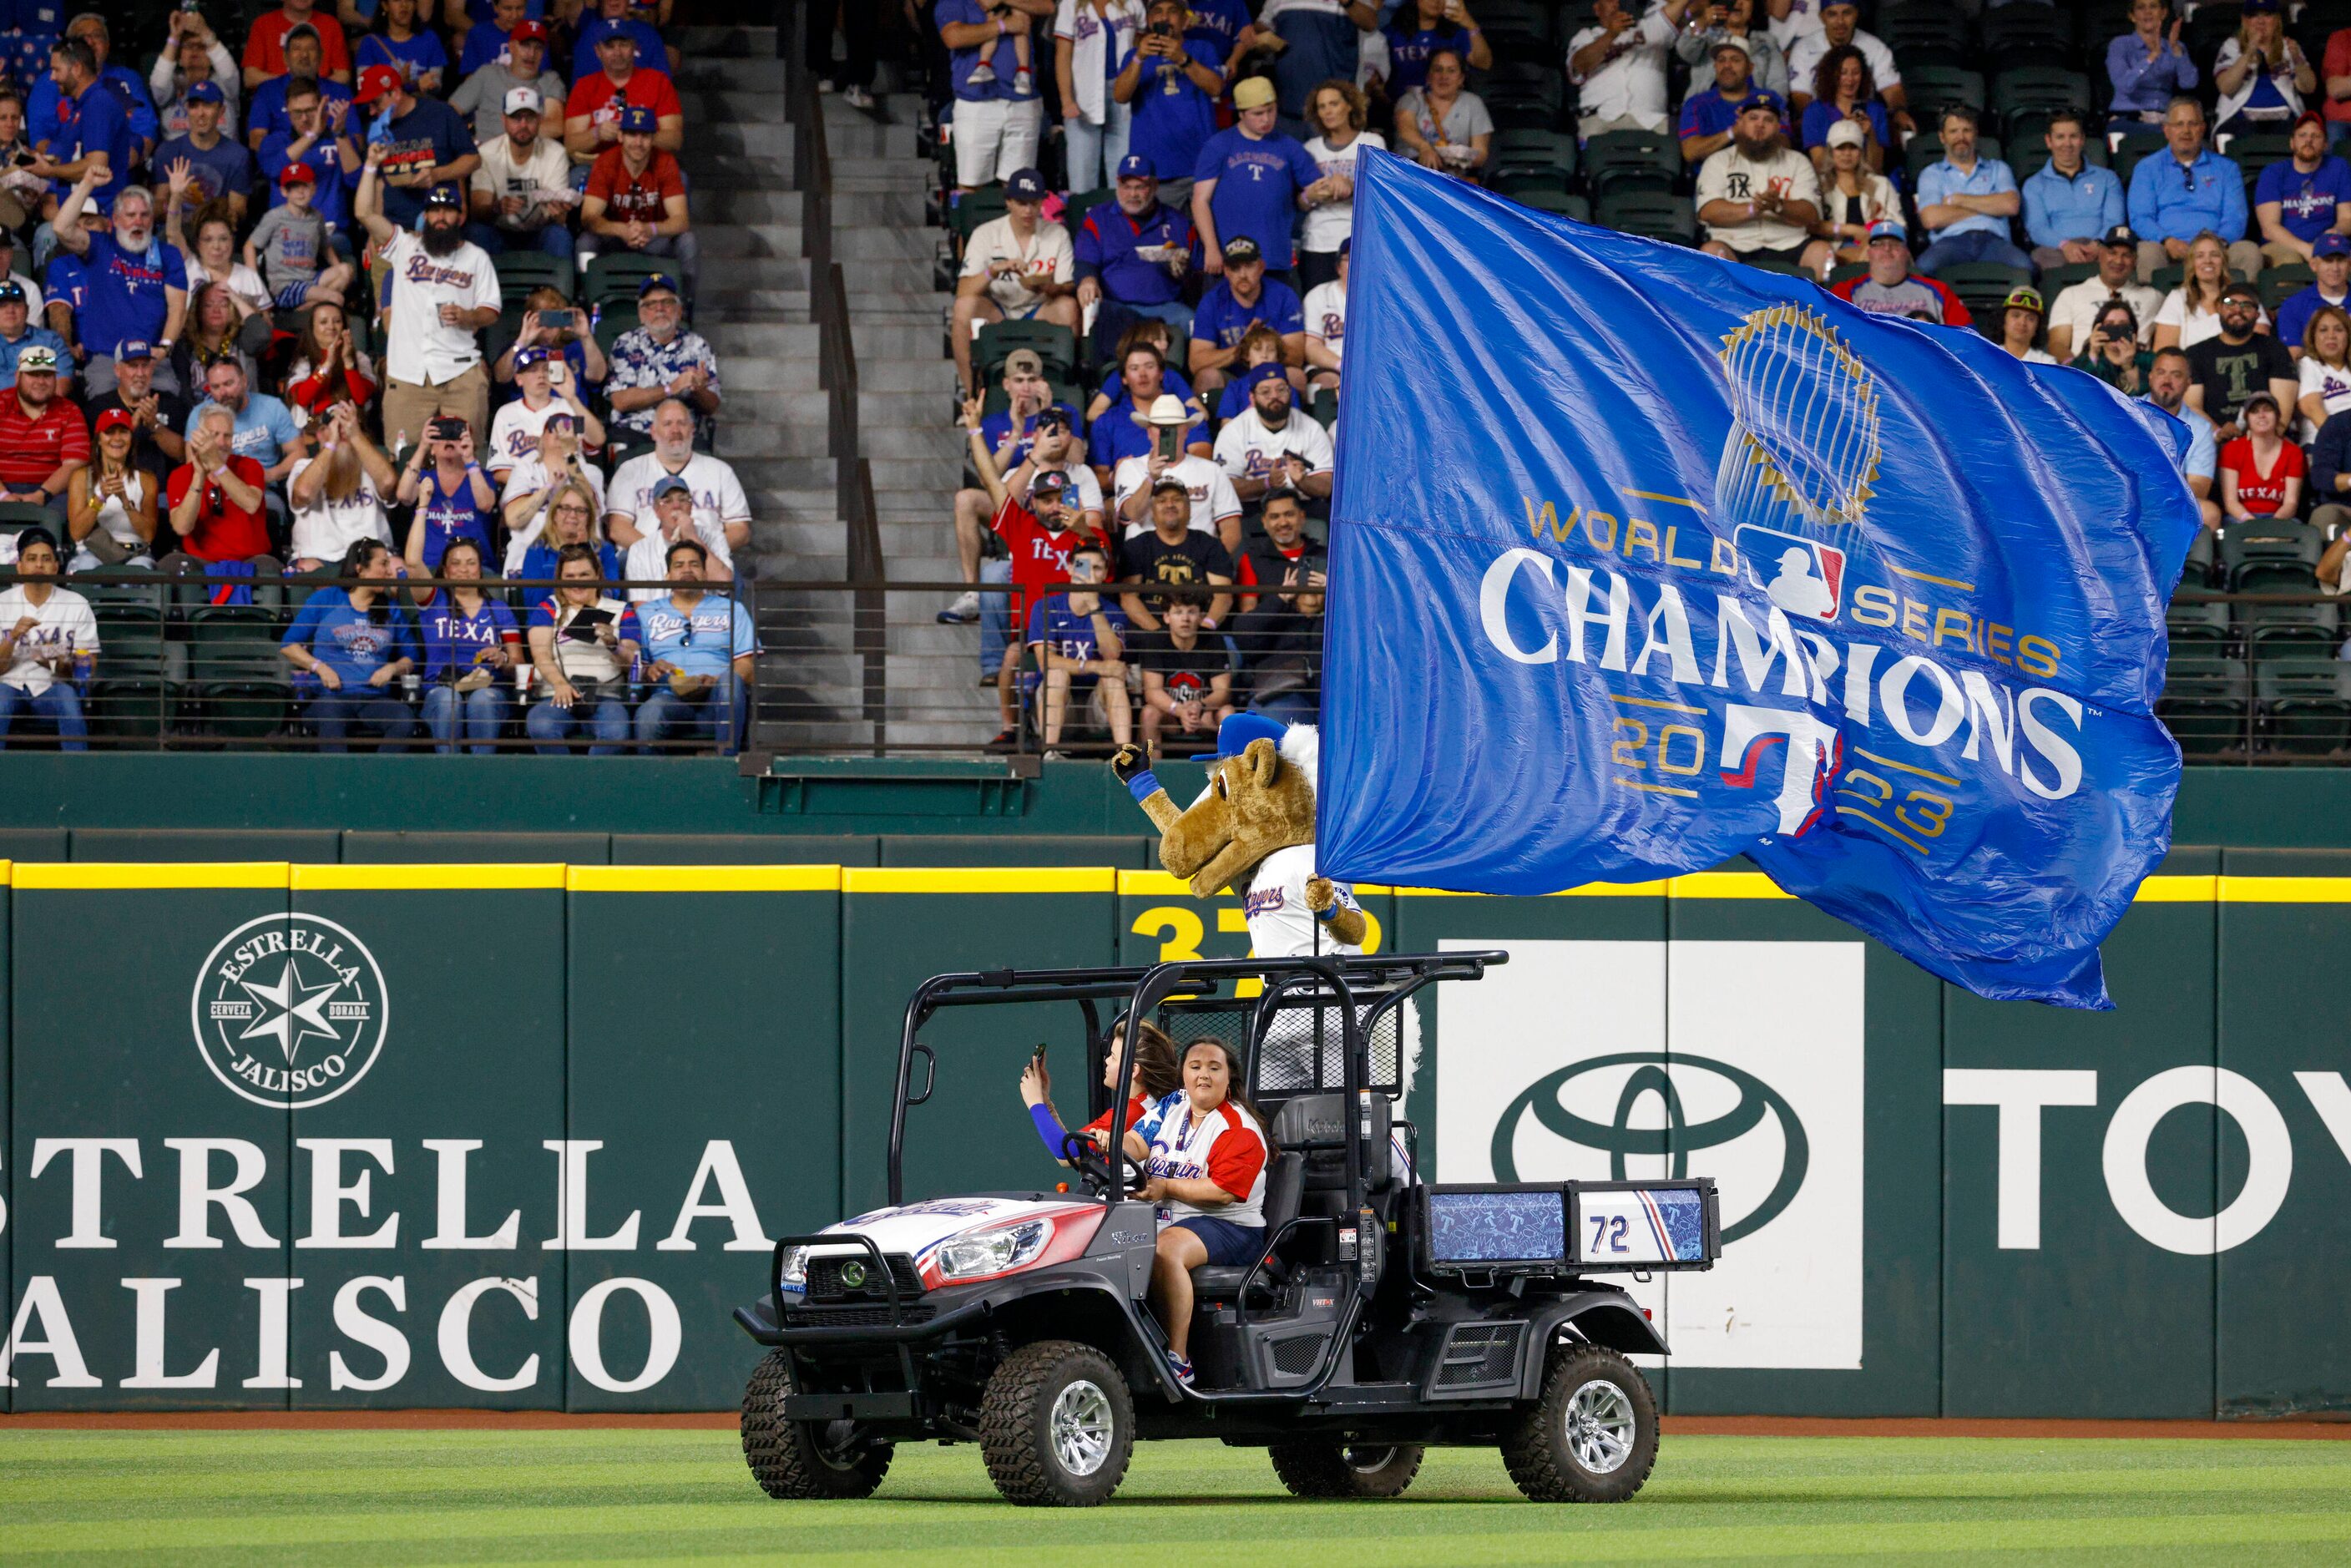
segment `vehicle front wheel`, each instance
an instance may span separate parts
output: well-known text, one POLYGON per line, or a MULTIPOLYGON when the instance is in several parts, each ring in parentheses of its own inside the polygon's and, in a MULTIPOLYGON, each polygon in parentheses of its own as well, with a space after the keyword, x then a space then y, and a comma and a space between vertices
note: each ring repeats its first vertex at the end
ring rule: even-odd
POLYGON ((1312 1499, 1382 1499, 1400 1496, 1413 1482, 1425 1455, 1421 1445, 1349 1445, 1298 1443, 1271 1445, 1268 1453, 1278 1478, 1295 1497, 1312 1499))
POLYGON ((1016 1505, 1083 1507, 1099 1505, 1116 1491, 1131 1457, 1135 1422, 1130 1393, 1115 1364, 1100 1351, 1073 1341, 1043 1341, 1019 1348, 998 1367, 987 1385, 979 1421, 983 1455, 990 1478, 1003 1498, 1016 1505))
POLYGON ((1656 1402, 1644 1375, 1619 1353, 1596 1345, 1576 1343, 1552 1348, 1540 1397, 1506 1435, 1500 1450, 1510 1474, 1525 1497, 1537 1501, 1614 1502, 1626 1500, 1641 1489, 1654 1464, 1659 1439, 1656 1402))
POLYGON ((859 1440, 853 1423, 790 1422, 783 1417, 783 1401, 794 1391, 789 1353, 776 1349, 762 1361, 747 1385, 740 1418, 741 1443, 749 1469, 768 1496, 783 1500, 861 1499, 868 1497, 879 1487, 892 1462, 894 1448, 889 1443, 859 1440))

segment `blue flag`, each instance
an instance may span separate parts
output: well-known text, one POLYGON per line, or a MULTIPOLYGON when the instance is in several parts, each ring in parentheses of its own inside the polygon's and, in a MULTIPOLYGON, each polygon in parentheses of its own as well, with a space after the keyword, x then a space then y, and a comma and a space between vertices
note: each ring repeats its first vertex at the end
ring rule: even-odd
POLYGON ((1705 869, 1743 852, 1782 885, 1979 995, 2109 1008, 2095 949, 2167 849, 2180 752, 2152 712, 2165 675, 2164 608, 2200 519, 2176 463, 2189 437, 2179 421, 2073 370, 2023 364, 1977 334, 1871 314, 1802 282, 1539 214, 1380 152, 1358 163, 1344 392, 1339 423, 1322 718, 1319 870, 1337 878, 1520 895, 1705 869))

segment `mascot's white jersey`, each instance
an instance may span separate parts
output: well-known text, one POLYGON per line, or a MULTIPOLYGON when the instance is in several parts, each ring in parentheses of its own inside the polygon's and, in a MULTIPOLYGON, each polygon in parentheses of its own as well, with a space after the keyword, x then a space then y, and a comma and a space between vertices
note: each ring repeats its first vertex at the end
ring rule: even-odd
MULTIPOLYGON (((1306 884, 1315 873, 1315 847, 1311 844, 1286 847, 1265 857, 1242 899, 1255 955, 1262 958, 1322 955, 1359 956, 1362 947, 1338 943, 1325 923, 1317 920, 1307 904, 1306 884)), ((1360 910, 1349 884, 1335 883, 1337 906, 1360 910)))

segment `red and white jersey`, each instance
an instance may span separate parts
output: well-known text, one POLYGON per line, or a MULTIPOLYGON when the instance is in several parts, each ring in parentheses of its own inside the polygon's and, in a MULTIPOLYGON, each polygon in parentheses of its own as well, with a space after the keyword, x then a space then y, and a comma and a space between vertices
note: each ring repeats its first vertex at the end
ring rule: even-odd
POLYGON ((1209 1179, 1233 1196, 1234 1202, 1216 1207, 1196 1206, 1169 1197, 1160 1207, 1162 1224, 1190 1217, 1215 1218, 1243 1226, 1262 1227, 1268 1147, 1262 1125, 1245 1110, 1228 1102, 1202 1115, 1194 1116, 1186 1094, 1180 1094, 1165 1103, 1158 1129, 1151 1139, 1150 1176, 1184 1180, 1209 1179))

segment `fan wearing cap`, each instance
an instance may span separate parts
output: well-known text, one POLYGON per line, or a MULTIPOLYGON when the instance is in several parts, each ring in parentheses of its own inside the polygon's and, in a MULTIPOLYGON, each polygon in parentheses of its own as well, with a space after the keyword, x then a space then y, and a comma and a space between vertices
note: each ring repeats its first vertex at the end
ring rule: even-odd
MULTIPOLYGON (((2102 235, 2095 248, 2098 274, 2062 289, 2050 303, 2047 348, 2061 362, 2068 362, 2090 344, 2093 325, 2105 303, 2119 298, 2131 308, 2143 344, 2152 340, 2156 319, 2165 300, 2163 293, 2136 280, 2139 239, 2128 225, 2118 225, 2102 235)), ((2345 246, 2344 277, 2337 279, 2338 287, 2351 277, 2351 246, 2345 246)), ((2325 282, 2325 268, 2320 267, 2320 281, 2325 282)))
POLYGON ((1249 77, 1234 85, 1235 125, 1210 137, 1194 162, 1190 212, 1205 256, 1205 270, 1212 277, 1223 273, 1225 247, 1241 237, 1253 240, 1268 263, 1287 273, 1295 264, 1293 235, 1300 212, 1319 197, 1322 172, 1300 141, 1277 129, 1279 112, 1273 83, 1264 77, 1249 77))
MULTIPOLYGON (((340 236, 351 225, 350 200, 354 175, 363 159, 356 124, 346 99, 328 99, 319 84, 298 79, 291 84, 284 98, 285 126, 260 134, 257 161, 273 204, 284 204, 286 172, 298 163, 310 170, 313 177, 312 207, 332 233, 340 236)), ((337 251, 349 253, 350 240, 338 239, 337 251)))
POLYGON ((1237 496, 1245 502, 1258 501, 1273 486, 1290 487, 1316 499, 1328 499, 1332 486, 1332 447, 1330 436, 1315 420, 1293 409, 1290 384, 1279 365, 1258 366, 1247 378, 1249 402, 1243 413, 1223 423, 1215 442, 1214 455, 1232 484, 1237 496))
POLYGON ((674 258, 686 292, 693 294, 698 271, 698 243, 692 231, 685 182, 674 155, 655 146, 656 123, 651 110, 632 105, 622 110, 619 145, 601 152, 592 166, 582 200, 579 256, 582 272, 599 253, 620 250, 674 258))
MULTIPOLYGON (((963 404, 969 459, 995 508, 988 527, 1005 544, 1011 557, 1010 579, 1016 589, 1005 609, 1009 625, 1026 626, 1029 607, 1039 601, 1040 591, 1069 580, 1069 553, 1083 541, 1106 545, 1099 534, 1083 530, 1071 499, 1066 474, 1042 471, 1029 477, 1027 504, 1016 498, 984 437, 981 399, 970 398, 963 404)), ((993 744, 1008 744, 1014 738, 1013 676, 1020 662, 1021 642, 1008 637, 999 661, 998 687, 1003 731, 993 744)))
POLYGON ((175 392, 155 386, 156 356, 152 345, 137 340, 116 344, 112 361, 116 380, 115 388, 89 401, 85 411, 94 419, 115 408, 128 412, 134 420, 133 461, 162 484, 186 460, 189 403, 175 392))
POLYGON ((67 497, 68 537, 73 548, 69 570, 78 572, 110 565, 152 567, 159 521, 158 500, 161 485, 136 462, 137 420, 128 410, 118 407, 99 413, 93 422, 93 456, 90 465, 72 472, 67 497))
POLYGON ((656 116, 655 145, 674 153, 683 148, 684 109, 668 75, 640 68, 636 63, 634 40, 624 34, 607 34, 596 50, 599 70, 580 74, 565 101, 564 140, 574 166, 592 164, 601 152, 619 142, 621 112, 629 106, 647 109, 656 116))
POLYGON ((1748 43, 1735 35, 1719 33, 1711 49, 1712 85, 1704 91, 1691 90, 1683 100, 1677 131, 1684 163, 1694 167, 1731 142, 1742 104, 1758 94, 1774 100, 1784 119, 1784 99, 1756 83, 1748 43))
POLYGON ((1106 353, 1136 319, 1166 321, 1178 338, 1188 333, 1192 312, 1182 295, 1192 237, 1191 223, 1183 213, 1160 202, 1157 166, 1144 154, 1130 153, 1117 163, 1115 196, 1084 215, 1073 238, 1077 303, 1081 309, 1098 308, 1092 335, 1096 355, 1106 353))
POLYGON ((378 0, 373 29, 360 37, 354 57, 355 68, 362 69, 371 65, 386 65, 400 70, 418 92, 440 97, 450 60, 438 35, 430 26, 421 26, 418 15, 420 0, 378 0))
POLYGON ((281 0, 280 8, 259 16, 248 27, 242 60, 244 79, 249 92, 271 78, 281 78, 298 69, 299 64, 287 45, 295 29, 306 29, 321 52, 316 74, 347 84, 351 80, 352 66, 340 26, 322 26, 313 16, 312 0, 281 0))
POLYGON ((1171 394, 1163 394, 1146 409, 1134 411, 1129 417, 1150 430, 1154 441, 1148 455, 1122 458, 1113 472, 1114 530, 1130 538, 1156 525, 1157 516, 1155 494, 1161 481, 1171 479, 1184 487, 1187 499, 1187 527, 1217 541, 1228 553, 1239 549, 1241 505, 1225 469, 1212 458, 1186 451, 1186 435, 1198 420, 1181 400, 1171 394))
POLYGON ((1865 157, 1867 134, 1859 123, 1841 119, 1829 127, 1821 149, 1822 178, 1821 215, 1811 230, 1815 237, 1827 241, 1834 248, 1834 262, 1865 262, 1868 228, 1880 220, 1902 220, 1902 201, 1889 179, 1868 167, 1865 157))
POLYGON ((681 60, 677 50, 667 46, 652 22, 632 16, 632 0, 593 0, 586 8, 590 15, 580 20, 570 72, 576 78, 592 74, 598 68, 604 39, 616 35, 626 36, 634 47, 636 67, 648 71, 674 73, 681 60))
POLYGON ((2311 267, 2314 281, 2281 301, 2274 313, 2274 333, 2299 358, 2305 331, 2315 311, 2327 305, 2351 309, 2351 240, 2341 235, 2322 235, 2314 242, 2311 267))
POLYGON ((18 352, 14 386, 0 392, 0 498, 46 507, 63 520, 66 515, 64 499, 73 473, 89 463, 91 451, 89 434, 82 411, 58 391, 60 359, 51 348, 35 345, 18 352))
POLYGON ((1002 320, 1042 320, 1077 330, 1081 318, 1076 298, 1074 247, 1067 227, 1040 217, 1046 185, 1037 169, 1017 170, 1005 183, 1006 214, 977 226, 967 243, 950 315, 950 338, 961 386, 970 392, 978 387, 970 348, 981 325, 1002 320))
MULTIPOLYGON (((1710 0, 1705 4, 1693 4, 1687 25, 1675 47, 1675 53, 1698 79, 1712 68, 1717 47, 1727 38, 1738 41, 1748 56, 1751 78, 1759 89, 1787 98, 1790 82, 1786 56, 1775 37, 1780 25, 1772 21, 1766 0, 1710 0)), ((1796 6, 1809 5, 1809 0, 1793 0, 1796 6)))
POLYGON ((2317 99, 2322 84, 2298 42, 2286 34, 2283 0, 2243 0, 2241 28, 2223 42, 2213 61, 2213 84, 2220 97, 2213 120, 2217 133, 2235 134, 2261 129, 2273 129, 2303 114, 2305 102, 2317 99))
POLYGON ((639 326, 621 335, 614 342, 604 388, 615 428, 650 434, 658 405, 672 399, 681 401, 692 413, 697 435, 707 434, 710 418, 722 405, 722 388, 717 357, 705 338, 683 326, 683 307, 674 280, 657 273, 641 281, 638 296, 639 326))
POLYGON ((422 216, 427 194, 455 185, 461 188, 480 165, 480 157, 465 120, 442 99, 419 96, 395 69, 372 66, 360 73, 353 103, 369 113, 367 166, 378 172, 382 215, 398 227, 410 227, 422 216))
POLYGON ((371 141, 355 199, 355 213, 381 250, 389 314, 381 428, 395 434, 420 435, 427 419, 443 411, 461 414, 478 436, 486 433, 490 385, 477 334, 498 319, 502 307, 501 287, 487 256, 463 235, 464 199, 456 186, 435 185, 425 201, 422 232, 410 232, 387 217, 381 198, 381 164, 388 144, 371 141))
POLYGON ((0 389, 14 383, 18 358, 27 348, 46 348, 51 351, 56 366, 69 366, 70 359, 64 339, 46 327, 31 324, 28 296, 23 285, 13 278, 0 281, 0 389))
POLYGON ((1190 380, 1205 404, 1241 367, 1241 343, 1251 327, 1261 322, 1272 329, 1281 340, 1281 364, 1295 370, 1304 366, 1305 324, 1301 301, 1287 282, 1269 277, 1264 255, 1256 241, 1243 235, 1227 242, 1223 253, 1223 277, 1205 292, 1195 313, 1187 346, 1190 380))
POLYGON ((2264 259, 2273 267, 2308 264, 2317 239, 2351 229, 2351 166, 2328 152, 2326 123, 2315 111, 2304 113, 2294 122, 2290 140, 2291 156, 2270 164, 2260 172, 2253 193, 2253 210, 2264 259))
POLYGON ((2049 119, 2042 138, 2050 155, 2048 162, 2022 183, 2024 226, 2035 265, 2042 268, 2098 261, 2104 235, 2126 220, 2127 199, 2120 179, 2112 171, 2086 162, 2087 120, 2076 110, 2062 110, 2049 119))
POLYGON ((175 186, 158 177, 152 193, 160 208, 172 188, 182 191, 183 214, 191 214, 214 201, 224 201, 237 225, 244 223, 252 190, 252 156, 246 146, 222 133, 226 99, 218 85, 204 81, 190 87, 187 98, 188 126, 184 132, 164 142, 156 152, 151 166, 155 176, 178 176, 175 186))
POLYGON ((514 358, 516 385, 521 395, 499 407, 494 419, 485 465, 493 481, 504 486, 517 461, 538 451, 541 430, 552 416, 567 414, 590 447, 601 447, 607 439, 604 424, 582 402, 568 364, 541 345, 519 350, 514 358))
POLYGON ((2050 353, 2037 346, 2046 319, 2042 295, 2029 287, 2018 287, 2008 295, 2003 305, 2000 342, 2004 350, 2026 363, 2053 364, 2057 362, 2050 353))
POLYGON ((1936 279, 1913 274, 1907 232, 1900 222, 1888 218, 1872 224, 1867 231, 1866 256, 1868 273, 1832 286, 1831 292, 1874 314, 1890 315, 1954 327, 1972 327, 1974 319, 1958 297, 1936 279))
POLYGON ((307 162, 288 162, 277 179, 285 200, 265 214, 245 243, 245 263, 262 273, 278 309, 302 309, 319 303, 340 304, 357 276, 353 266, 332 254, 327 224, 315 208, 316 173, 307 162))
POLYGON ((1117 575, 1120 580, 1158 585, 1123 593, 1121 605, 1133 623, 1145 632, 1160 632, 1171 590, 1193 591, 1210 597, 1194 599, 1195 608, 1202 611, 1205 630, 1219 631, 1234 601, 1228 590, 1238 575, 1232 554, 1213 536, 1189 526, 1192 502, 1182 480, 1170 472, 1151 481, 1146 493, 1150 508, 1150 525, 1129 534, 1119 544, 1117 575))
POLYGON ((569 161, 559 142, 541 133, 546 121, 541 96, 538 89, 523 84, 507 90, 499 133, 481 143, 481 165, 471 178, 470 203, 475 222, 494 228, 509 248, 531 247, 559 258, 571 259, 577 248, 566 218, 571 207, 581 199, 570 187, 569 161))
POLYGON ((1778 99, 1757 92, 1740 103, 1730 144, 1708 157, 1698 174, 1696 188, 1697 216, 1707 235, 1703 248, 1710 255, 1734 259, 1770 260, 1799 267, 1814 278, 1826 273, 1832 253, 1830 245, 1810 236, 1821 215, 1819 182, 1810 161, 1785 142, 1778 99))
POLYGON ((202 12, 175 6, 169 12, 169 34, 151 69, 146 88, 152 101, 162 107, 159 115, 159 135, 176 135, 186 128, 185 94, 196 82, 210 81, 221 87, 225 96, 227 122, 241 123, 242 80, 235 57, 230 55, 202 12))
POLYGON ((472 118, 475 139, 487 158, 488 144, 507 131, 504 119, 510 94, 517 88, 528 88, 538 94, 541 138, 560 152, 568 92, 563 78, 548 67, 549 31, 544 22, 527 20, 517 25, 503 54, 467 74, 449 100, 453 109, 472 118))
POLYGON ((54 722, 61 751, 85 751, 87 728, 72 674, 80 657, 95 658, 99 650, 99 628, 85 597, 56 584, 61 570, 60 548, 52 529, 36 525, 16 534, 14 566, 20 578, 0 592, 0 749, 18 711, 28 711, 54 722))
POLYGON ((2245 400, 2238 414, 2243 434, 2220 444, 2215 493, 2228 523, 2245 524, 2257 517, 2296 517, 2308 469, 2302 448, 2285 436, 2285 418, 2279 400, 2267 392, 2256 392, 2245 400))

